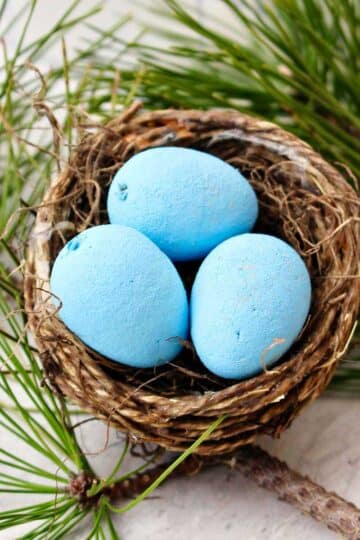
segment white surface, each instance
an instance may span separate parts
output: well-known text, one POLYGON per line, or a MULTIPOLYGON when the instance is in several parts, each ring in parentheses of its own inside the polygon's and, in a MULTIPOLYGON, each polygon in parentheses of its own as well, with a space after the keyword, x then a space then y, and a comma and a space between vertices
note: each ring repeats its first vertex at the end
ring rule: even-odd
MULTIPOLYGON (((129 513, 115 519, 117 529, 123 540, 182 540, 186 538, 213 540, 305 540, 324 540, 339 537, 288 505, 279 501, 271 494, 257 487, 250 481, 220 468, 201 473, 198 477, 170 481, 156 492, 156 498, 144 502, 129 513)), ((322 398, 307 408, 280 441, 263 441, 266 447, 287 461, 291 466, 360 506, 360 401, 350 401, 322 398)), ((70 2, 39 0, 31 30, 34 37, 51 24, 70 2)), ((81 438, 84 448, 95 453, 104 446, 105 428, 100 422, 83 425, 81 438)), ((104 472, 110 470, 121 449, 122 442, 116 434, 112 433, 109 449, 94 460, 98 469, 104 472)), ((113 22, 113 13, 128 12, 131 2, 108 1, 103 13, 95 21, 103 27, 113 22)), ((0 445, 41 464, 38 457, 30 455, 28 450, 24 448, 0 429, 0 445)), ((215 0, 209 0, 204 10, 204 2, 194 2, 202 16, 220 4, 215 0)), ((1 531, 0 540, 12 540, 20 535, 20 531, 1 531)), ((16 505, 35 503, 34 497, 18 495, 16 499, 16 505)), ((0 511, 10 508, 9 497, 0 493, 0 511)), ((67 538, 82 540, 86 537, 86 530, 82 529, 67 538)), ((80 36, 74 34, 66 39, 69 47, 77 44, 80 36)), ((21 6, 22 2, 12 0, 11 6, 21 6)), ((90 6, 94 2, 88 1, 82 5, 90 6)))

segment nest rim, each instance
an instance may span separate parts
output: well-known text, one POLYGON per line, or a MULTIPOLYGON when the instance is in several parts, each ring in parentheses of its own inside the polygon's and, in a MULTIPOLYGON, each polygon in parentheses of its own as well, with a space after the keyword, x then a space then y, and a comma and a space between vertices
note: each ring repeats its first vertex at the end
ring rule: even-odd
MULTIPOLYGON (((356 255, 360 248, 359 221, 360 205, 355 193, 339 172, 326 162, 307 144, 275 125, 231 110, 189 111, 169 110, 139 113, 140 105, 134 104, 119 117, 85 136, 75 150, 69 163, 49 189, 38 209, 35 226, 29 240, 24 290, 25 304, 30 326, 39 350, 45 373, 53 388, 115 427, 128 433, 134 441, 154 442, 171 450, 183 451, 218 417, 225 414, 225 420, 196 451, 201 454, 224 454, 253 441, 260 434, 279 436, 290 424, 304 405, 318 396, 326 386, 349 342, 359 308, 360 297, 359 266, 356 255), (54 312, 49 313, 48 283, 51 264, 68 232, 65 225, 71 212, 80 216, 72 236, 90 225, 101 223, 104 219, 99 188, 109 182, 113 170, 135 153, 150 147, 169 145, 189 146, 201 144, 217 155, 218 150, 243 172, 242 162, 251 163, 254 156, 259 161, 260 179, 254 180, 253 187, 265 185, 278 166, 279 185, 273 180, 273 186, 261 200, 263 211, 267 204, 274 212, 272 198, 279 189, 282 193, 278 211, 305 195, 314 203, 313 216, 308 217, 309 238, 320 237, 319 245, 306 245, 307 259, 330 271, 320 279, 331 282, 331 287, 320 284, 322 309, 313 312, 300 338, 281 362, 265 372, 243 381, 228 381, 222 387, 191 391, 170 394, 155 392, 143 378, 138 378, 127 368, 122 368, 114 375, 114 365, 87 347, 63 325, 54 312), (109 152, 122 158, 111 163, 109 152), (315 222, 316 234, 310 231, 311 217, 315 222), (330 206, 335 213, 330 219, 326 212, 330 206), (87 199, 87 212, 80 205, 87 199), (65 209, 69 204, 75 204, 73 210, 65 209), (340 273, 331 277, 334 269, 340 273)), ((290 229, 298 218, 294 209, 286 225, 290 229)), ((292 245, 299 251, 299 240, 293 231, 292 245)), ((153 372, 147 379, 157 378, 153 372)))

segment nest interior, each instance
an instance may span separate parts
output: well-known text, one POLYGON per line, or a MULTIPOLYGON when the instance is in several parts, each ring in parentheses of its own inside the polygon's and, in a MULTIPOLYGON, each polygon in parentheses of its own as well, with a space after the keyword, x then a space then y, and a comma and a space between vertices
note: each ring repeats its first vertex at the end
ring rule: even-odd
MULTIPOLYGON (((304 405, 318 396, 327 384, 350 339, 359 307, 360 294, 359 271, 360 204, 355 192, 340 174, 305 143, 273 124, 252 118, 233 111, 174 111, 139 112, 139 106, 134 104, 119 117, 85 135, 73 152, 69 162, 49 189, 37 212, 36 222, 29 241, 25 285, 25 300, 30 326, 37 342, 45 373, 53 388, 97 416, 130 435, 135 442, 150 441, 172 450, 184 450, 202 434, 218 416, 227 415, 222 423, 196 451, 203 454, 224 454, 251 442, 260 434, 279 435, 291 422, 304 405), (187 345, 175 362, 153 370, 137 370, 110 362, 87 347, 63 325, 56 314, 49 291, 49 278, 53 261, 64 243, 77 233, 89 227, 107 222, 106 195, 111 179, 119 167, 134 154, 149 147, 166 145, 191 147, 217 155, 239 169, 249 180, 256 191, 260 206, 260 216, 255 229, 285 239, 302 255, 311 274, 313 294, 310 316, 299 338, 280 363, 262 374, 241 382, 224 380, 208 373, 198 360, 191 344, 187 345)), ((190 288, 199 263, 177 265, 186 286, 190 288)))

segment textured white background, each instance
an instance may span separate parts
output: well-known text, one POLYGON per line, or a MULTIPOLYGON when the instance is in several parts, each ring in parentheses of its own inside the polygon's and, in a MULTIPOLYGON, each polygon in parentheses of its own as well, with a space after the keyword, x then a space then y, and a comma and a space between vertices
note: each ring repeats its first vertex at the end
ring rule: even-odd
MULTIPOLYGON (((221 468, 205 472, 197 477, 171 481, 156 492, 156 498, 146 501, 127 514, 115 518, 117 528, 123 540, 182 540, 186 538, 214 540, 305 540, 324 540, 339 537, 284 503, 277 501, 273 495, 257 487, 251 482, 234 473, 229 474, 221 468)), ((309 475, 317 482, 360 505, 360 400, 346 400, 323 398, 307 408, 283 437, 277 441, 262 440, 262 444, 302 473, 309 475)), ((35 38, 51 25, 70 3, 68 0, 40 0, 30 30, 31 36, 35 38)), ((85 449, 94 453, 103 447, 105 439, 105 427, 99 422, 94 422, 82 427, 80 438, 85 449)), ((114 14, 133 12, 139 14, 139 8, 132 6, 132 2, 119 0, 107 0, 104 10, 95 22, 104 28, 114 22, 114 14)), ((122 441, 118 434, 111 433, 110 448, 94 460, 95 467, 104 473, 110 470, 121 449, 122 441)), ((0 427, 0 445, 27 457, 37 463, 43 463, 37 455, 30 456, 29 451, 13 440, 0 427)), ((192 0, 199 17, 205 18, 208 13, 223 11, 220 16, 224 19, 228 16, 216 0, 192 0)), ((12 540, 27 528, 23 525, 19 530, 0 533, 1 540, 12 540)), ((80 35, 73 33, 66 38, 69 48, 76 47, 84 33, 80 35)), ((157 0, 146 0, 147 11, 141 10, 147 20, 157 0)), ((87 535, 84 527, 67 538, 83 540, 87 535)), ((16 496, 17 504, 30 504, 35 502, 33 497, 16 496)), ((0 495, 0 510, 9 509, 9 497, 0 495)), ((18 0, 10 0, 11 9, 17 9, 23 4, 18 0)), ((95 3, 87 0, 82 4, 87 7, 95 3)))

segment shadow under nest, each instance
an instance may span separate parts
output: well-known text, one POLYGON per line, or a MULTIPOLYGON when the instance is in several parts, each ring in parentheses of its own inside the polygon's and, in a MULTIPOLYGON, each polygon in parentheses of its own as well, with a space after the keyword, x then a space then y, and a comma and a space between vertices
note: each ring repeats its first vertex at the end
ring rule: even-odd
MULTIPOLYGON (((166 446, 181 449, 185 440, 192 440, 200 429, 222 412, 230 414, 217 437, 227 439, 229 450, 252 439, 256 433, 278 434, 286 427, 304 404, 318 395, 327 384, 351 335, 359 305, 360 291, 354 276, 359 275, 359 201, 355 193, 339 173, 303 142, 274 125, 231 111, 162 111, 138 114, 135 106, 118 118, 86 136, 74 150, 70 161, 48 193, 38 212, 37 222, 30 240, 25 294, 30 323, 39 347, 48 377, 58 389, 76 401, 109 419, 111 408, 104 403, 108 394, 118 391, 119 397, 113 396, 125 423, 118 428, 128 431, 141 424, 138 434, 166 446), (128 368, 107 360, 87 348, 57 319, 49 322, 49 297, 38 292, 49 277, 52 263, 65 242, 84 229, 108 222, 106 207, 107 192, 114 174, 133 155, 149 146, 189 146, 216 155, 240 170, 256 190, 260 211, 254 232, 262 232, 283 238, 301 254, 311 275, 313 292, 310 316, 299 338, 279 362, 268 371, 245 381, 224 380, 208 372, 196 355, 191 343, 186 343, 181 353, 173 362, 152 370, 128 368), (86 393, 93 391, 92 382, 89 387, 83 352, 97 367, 104 376, 104 391, 86 399, 86 393), (171 433, 162 440, 162 431, 170 419, 176 421, 181 416, 182 421, 180 440, 171 445, 171 433), (68 385, 64 379, 77 370, 79 382, 68 385), (71 362, 79 367, 67 373, 64 362, 71 362), (138 408, 139 416, 135 418, 131 411, 138 408), (146 429, 153 418, 155 428, 146 429), (39 276, 39 268, 45 268, 44 275, 39 276)), ((200 260, 176 265, 186 287, 190 291, 200 260)))

